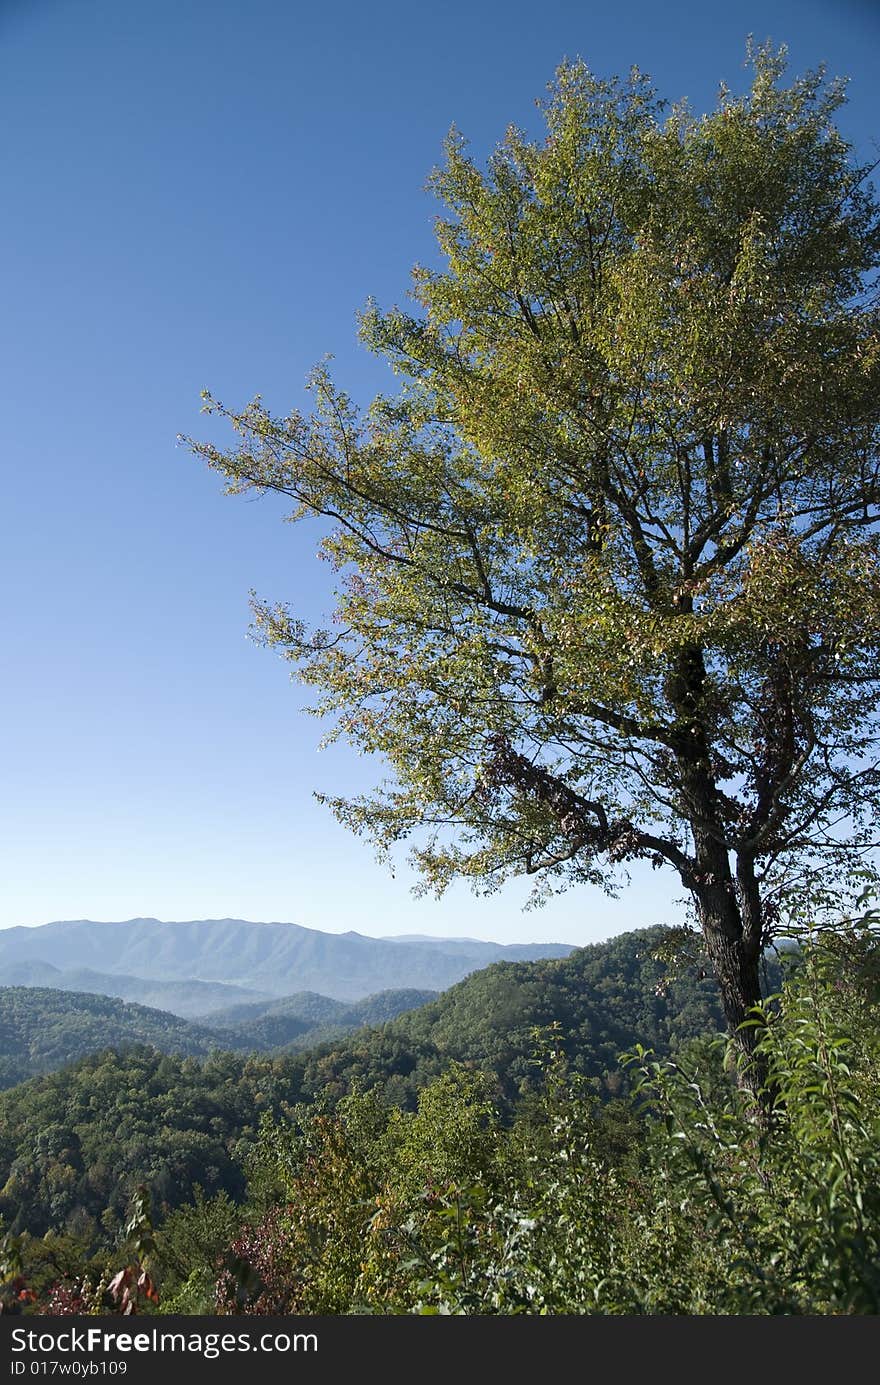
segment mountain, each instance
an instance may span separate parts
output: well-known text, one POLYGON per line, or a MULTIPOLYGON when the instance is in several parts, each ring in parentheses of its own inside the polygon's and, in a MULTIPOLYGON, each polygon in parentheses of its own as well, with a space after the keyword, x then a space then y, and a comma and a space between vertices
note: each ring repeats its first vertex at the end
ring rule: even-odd
MULTIPOLYGON (((535 1083, 535 1053, 549 1041, 539 1036, 558 1025, 554 1039, 574 1071, 594 1080, 607 1095, 624 1085, 617 1058, 638 1042, 663 1055, 695 1036, 724 1031, 725 1025, 716 983, 694 967, 677 975, 655 954, 667 931, 657 927, 625 933, 608 941, 572 951, 566 958, 495 964, 470 975, 427 1004, 407 1012, 378 1029, 356 1032, 330 1047, 308 1050, 302 1093, 311 1098, 325 1087, 340 1096, 356 1083, 379 1090, 389 1103, 413 1105, 418 1090, 453 1062, 490 1073, 503 1100, 513 1106, 535 1083)), ((768 961, 771 990, 780 985, 779 968, 768 961)))
MULTIPOLYGON (((208 1012, 207 1022, 218 1028, 230 1028, 240 1023, 257 1021, 267 1016, 289 1017, 315 1024, 331 1023, 349 1008, 348 1003, 310 991, 302 991, 277 999, 268 999, 261 1002, 237 1003, 208 1012)), ((434 998, 434 993, 430 993, 430 998, 434 998)))
POLYGON ((193 979, 160 981, 122 974, 112 975, 81 967, 63 970, 46 961, 35 959, 0 961, 0 986, 50 987, 57 990, 96 994, 115 997, 155 1009, 167 1011, 184 1018, 195 1019, 211 1011, 244 1002, 259 1003, 270 999, 264 993, 221 982, 206 982, 193 979))
POLYGON ((634 932, 574 952, 564 959, 494 965, 466 978, 438 998, 375 1029, 360 1030, 341 1041, 285 1057, 214 1053, 208 1058, 165 1056, 144 1048, 117 1055, 106 1052, 0 1093, 0 1213, 15 1230, 74 1226, 81 1214, 97 1220, 109 1205, 115 1218, 123 1215, 130 1191, 140 1181, 149 1181, 158 1202, 174 1205, 191 1197, 195 1186, 239 1196, 243 1185, 239 1161, 246 1156, 262 1111, 286 1116, 294 1104, 320 1097, 336 1100, 357 1085, 375 1090, 385 1102, 413 1106, 419 1089, 455 1062, 488 1072, 508 1109, 534 1090, 540 1079, 535 1050, 546 1047, 548 1026, 559 1025, 557 1039, 574 1070, 595 1079, 601 1091, 612 1094, 622 1083, 618 1055, 639 1041, 665 1055, 685 1040, 723 1027, 715 983, 692 972, 675 979, 654 955, 664 930, 634 932))
POLYGON ((165 1053, 204 1057, 222 1045, 218 1035, 171 1014, 101 995, 70 992, 45 988, 12 987, 0 989, 0 1088, 10 1087, 34 1075, 50 1072, 78 1059, 109 1048, 124 1049, 136 1045, 149 1045, 165 1053))
POLYGON ((300 993, 263 1005, 238 1005, 205 1016, 205 1020, 217 1033, 221 1047, 227 1035, 237 1049, 247 1044, 267 1050, 293 1051, 337 1040, 358 1029, 381 1025, 409 1010, 424 1005, 437 998, 437 991, 387 990, 350 1005, 310 992, 300 993))
POLYGON ((367 1024, 380 1024, 436 997, 434 992, 397 991, 381 993, 352 1006, 312 993, 269 1004, 232 1007, 232 1011, 218 1012, 216 1026, 188 1022, 174 1014, 100 995, 33 987, 0 987, 0 1090, 108 1049, 124 1050, 147 1045, 165 1054, 205 1057, 218 1050, 245 1053, 293 1050, 338 1039, 367 1024))
POLYGON ((450 955, 480 958, 485 966, 499 960, 518 961, 538 960, 545 957, 566 955, 574 949, 567 947, 559 947, 554 944, 515 944, 502 946, 491 942, 463 937, 438 937, 412 934, 386 938, 382 940, 409 945, 415 944, 450 955))
POLYGON ((504 945, 473 940, 418 940, 398 942, 364 936, 357 933, 329 934, 290 923, 256 923, 231 919, 180 922, 134 919, 122 922, 63 921, 32 928, 16 927, 0 930, 0 978, 9 965, 43 961, 62 971, 90 970, 94 975, 157 981, 167 986, 170 977, 182 982, 220 983, 275 997, 308 990, 349 1002, 388 989, 442 990, 491 962, 567 956, 573 949, 563 944, 504 945))
POLYGON ((437 998, 437 991, 407 990, 387 990, 351 1004, 312 992, 300 992, 277 1000, 234 1005, 208 1013, 204 1021, 215 1028, 230 1028, 242 1022, 252 1021, 267 1017, 291 1017, 305 1021, 311 1026, 329 1024, 348 1024, 352 1027, 382 1023, 409 1009, 417 1007, 437 998))
POLYGON ((414 934, 405 934, 382 935, 384 940, 395 942, 428 942, 476 944, 480 946, 480 941, 469 937, 462 936, 444 937, 440 938, 435 935, 412 933, 414 934))

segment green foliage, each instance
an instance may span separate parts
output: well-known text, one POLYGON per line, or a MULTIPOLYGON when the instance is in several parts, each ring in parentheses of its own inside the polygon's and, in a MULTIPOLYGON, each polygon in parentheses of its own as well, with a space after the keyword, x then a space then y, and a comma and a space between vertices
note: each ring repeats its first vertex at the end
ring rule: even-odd
POLYGON ((217 1308, 224 1312, 329 1314, 360 1311, 406 1312, 398 1265, 400 1249, 414 1246, 413 1224, 446 1219, 440 1204, 453 1191, 481 1178, 491 1169, 501 1130, 486 1093, 485 1080, 455 1068, 422 1090, 417 1112, 390 1111, 371 1093, 352 1093, 331 1109, 326 1102, 298 1109, 291 1125, 264 1122, 260 1142, 249 1161, 250 1211, 228 1253, 217 1286, 217 1308))
MULTIPOLYGON (((880 995, 876 982, 877 937, 861 953, 858 967, 840 971, 840 941, 813 946, 774 1007, 760 1015, 759 1055, 765 1062, 773 1102, 766 1125, 757 1125, 745 1099, 701 1054, 673 1065, 638 1052, 644 1094, 662 1117, 652 1144, 653 1184, 661 1195, 638 1223, 645 1242, 668 1260, 671 1244, 677 1257, 676 1274, 650 1275, 651 1311, 742 1313, 876 1313, 880 1304, 880 1198, 878 1194, 878 1137, 880 1133, 880 995), (859 1024, 852 1024, 854 1004, 859 1012, 859 1024)), ((849 933, 847 947, 859 946, 849 933)))
MULTIPOLYGON (((243 1161, 248 1186, 238 1204, 225 1192, 208 1196, 199 1187, 153 1231, 147 1191, 142 1186, 116 1218, 116 1243, 92 1259, 84 1237, 5 1235, 4 1291, 12 1310, 63 1312, 151 1311, 237 1314, 877 1314, 880 1302, 880 943, 874 918, 801 943, 800 959, 780 991, 752 1017, 759 1036, 753 1059, 765 1076, 761 1097, 735 1081, 733 1044, 706 1036, 688 1040, 670 1059, 636 1044, 624 1062, 639 1081, 633 1096, 602 1104, 592 1083, 571 1068, 559 1020, 530 1031, 532 1083, 510 1116, 491 1075, 455 1062, 420 1089, 415 1110, 388 1106, 381 1090, 325 1091, 317 1101, 267 1103, 258 1129, 233 1142, 243 1161)), ((226 1102, 267 1091, 271 1075, 265 1066, 237 1072, 228 1057, 219 1072, 197 1075, 226 1081, 226 1102)), ((175 1100, 187 1100, 184 1076, 196 1064, 179 1059, 175 1100)), ((157 1089, 140 1058, 141 1091, 151 1100, 157 1089)))
MULTIPOLYGON (((544 1079, 540 1100, 527 1117, 497 1144, 481 1178, 473 1168, 469 1182, 452 1183, 442 1190, 427 1214, 411 1215, 403 1227, 413 1254, 403 1260, 400 1292, 406 1311, 436 1314, 558 1313, 592 1311, 598 1286, 605 1283, 615 1264, 615 1236, 609 1233, 623 1181, 598 1152, 601 1141, 593 1094, 567 1072, 561 1053, 555 1047, 542 1064, 544 1079)), ((559 1032, 553 1027, 548 1032, 555 1040, 559 1032)))
MULTIPOLYGON (((667 966, 655 957, 663 929, 630 933, 553 961, 497 964, 465 979, 434 1002, 323 1048, 275 1060, 219 1054, 201 1063, 141 1049, 95 1055, 64 1071, 0 1093, 0 1209, 17 1229, 71 1231, 93 1247, 117 1227, 135 1185, 149 1183, 157 1210, 163 1213, 189 1199, 199 1184, 208 1198, 224 1191, 239 1200, 245 1188, 239 1165, 267 1111, 276 1114, 300 1102, 323 1101, 329 1109, 347 1094, 369 1087, 387 1107, 416 1108, 420 1091, 456 1064, 485 1075, 507 1118, 518 1104, 539 1094, 541 1083, 534 1061, 534 1028, 560 1024, 561 1044, 572 1071, 596 1081, 608 1097, 623 1091, 626 1082, 616 1063, 618 1053, 641 1040, 666 1055, 688 1038, 718 1030, 721 1019, 714 984, 693 966, 670 980, 667 966)), ((70 999, 129 1010, 115 1001, 58 995, 61 1017, 70 999)), ((39 1005, 27 1015, 56 1013, 39 1005)))
POLYGON ((193 1200, 177 1208, 166 1217, 158 1231, 155 1255, 162 1291, 162 1312, 176 1314, 211 1313, 214 1301, 214 1286, 225 1250, 235 1238, 241 1222, 241 1210, 225 1191, 207 1199, 200 1185, 193 1189, 193 1200))
POLYGON ((204 1057, 221 1045, 219 1036, 201 1026, 188 1023, 177 1016, 99 995, 65 992, 46 988, 0 987, 0 1087, 10 1087, 40 1073, 50 1071, 104 1048, 151 1045, 165 1052, 204 1057))
POLYGON ((335 1314, 349 1311, 363 1259, 364 1233, 373 1211, 373 1194, 380 1177, 376 1137, 388 1115, 372 1097, 348 1097, 332 1112, 320 1107, 298 1113, 298 1121, 286 1132, 271 1124, 264 1127, 262 1144, 256 1154, 257 1184, 264 1192, 274 1185, 279 1196, 256 1222, 246 1222, 227 1255, 225 1266, 217 1282, 217 1308, 222 1312, 246 1311, 274 1314, 335 1314))
POLYGON ((48 1230, 81 1229, 82 1218, 90 1219, 94 1241, 117 1232, 127 1217, 131 1198, 138 1184, 148 1184, 159 1213, 190 1199, 197 1184, 210 1195, 222 1191, 240 1197, 245 1183, 239 1164, 256 1136, 262 1111, 281 1112, 298 1097, 298 1070, 292 1061, 218 1054, 203 1063, 141 1049, 120 1054, 103 1052, 49 1077, 34 1079, 0 1095, 0 1210, 16 1233, 25 1229, 38 1236, 48 1230))
POLYGON ((35 1299, 33 1288, 23 1273, 22 1250, 21 1238, 14 1235, 6 1229, 0 1218, 0 1314, 22 1313, 24 1305, 35 1299))
POLYGON ((880 1205, 877 1152, 880 1147, 880 994, 877 987, 877 938, 859 940, 846 934, 849 968, 841 975, 840 940, 814 946, 777 1001, 762 1014, 759 1056, 768 1069, 769 1124, 755 1120, 754 1106, 723 1065, 724 1045, 699 1043, 674 1063, 639 1051, 632 1060, 642 1073, 642 1095, 651 1108, 646 1140, 622 1160, 608 1156, 590 1103, 554 1058, 542 1098, 542 1120, 510 1133, 495 1175, 449 1191, 433 1214, 403 1228, 417 1237, 418 1257, 414 1279, 401 1292, 406 1311, 535 1313, 762 1314, 876 1313, 880 1304, 880 1205))

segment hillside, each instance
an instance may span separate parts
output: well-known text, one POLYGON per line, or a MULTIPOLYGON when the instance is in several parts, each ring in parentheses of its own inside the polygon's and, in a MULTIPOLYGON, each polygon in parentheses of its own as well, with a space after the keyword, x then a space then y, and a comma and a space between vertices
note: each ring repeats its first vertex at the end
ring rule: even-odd
POLYGON ((715 982, 691 970, 676 980, 653 953, 664 933, 663 928, 636 931, 575 951, 568 958, 492 965, 464 979, 427 1005, 407 1013, 378 1030, 355 1034, 326 1050, 310 1052, 303 1078, 303 1092, 313 1096, 324 1086, 337 1093, 350 1089, 353 1079, 382 1091, 388 1102, 412 1104, 417 1090, 455 1061, 494 1075, 503 1099, 512 1103, 535 1082, 535 1030, 559 1024, 562 1047, 573 1069, 594 1080, 608 1093, 618 1089, 622 1080, 617 1055, 639 1042, 664 1054, 697 1035, 721 1031, 725 1027, 715 982))
POLYGON ((214 1051, 265 1052, 287 1048, 302 1048, 341 1037, 367 1024, 379 1024, 435 997, 435 992, 384 992, 351 1006, 317 995, 295 996, 268 1006, 233 1007, 233 1015, 242 1010, 253 1012, 222 1027, 187 1022, 176 1015, 97 994, 62 991, 46 988, 0 987, 0 1090, 57 1069, 107 1049, 123 1050, 138 1046, 151 1046, 165 1054, 205 1057, 214 1051))
POLYGON ((123 1049, 136 1045, 150 1045, 165 1053, 204 1057, 221 1045, 217 1035, 174 1015, 105 996, 40 988, 11 987, 0 989, 0 1087, 10 1087, 34 1075, 50 1072, 88 1055, 109 1048, 123 1049))
POLYGON ((221 1047, 227 1036, 235 1041, 231 1046, 240 1048, 246 1045, 267 1050, 286 1048, 291 1051, 333 1041, 355 1030, 383 1024, 407 1011, 424 1005, 437 998, 437 992, 420 990, 386 990, 350 1005, 312 992, 304 992, 269 1003, 237 1005, 205 1015, 205 1022, 215 1030, 221 1047))
POLYGON ((39 1233, 85 1212, 97 1218, 108 1204, 117 1214, 136 1181, 150 1181, 160 1202, 186 1201, 195 1183, 237 1194, 242 1184, 236 1161, 244 1153, 261 1112, 323 1095, 333 1100, 359 1083, 376 1089, 387 1102, 412 1106, 417 1090, 456 1060, 494 1075, 499 1097, 508 1108, 537 1084, 534 1028, 558 1022, 571 1065, 611 1093, 621 1085, 617 1054, 639 1041, 665 1053, 683 1040, 721 1027, 714 983, 692 975, 672 982, 651 953, 663 930, 645 930, 577 951, 568 959, 495 965, 465 980, 420 1009, 334 1044, 282 1058, 249 1058, 220 1053, 203 1062, 143 1050, 119 1057, 108 1053, 0 1093, 0 1216, 39 1233))
POLYGON ((118 1227, 135 1185, 146 1180, 159 1209, 190 1200, 197 1184, 210 1194, 223 1189, 237 1197, 245 1188, 241 1165, 264 1113, 282 1114, 298 1093, 300 1069, 296 1060, 220 1054, 206 1060, 161 1054, 152 1048, 95 1054, 68 1068, 0 1093, 0 1214, 11 1227, 41 1234, 50 1227, 64 1227, 100 1239, 99 1219, 118 1227))
MULTIPOLYGON (((513 961, 566 956, 573 950, 565 944, 503 945, 472 940, 418 940, 398 942, 362 936, 356 933, 330 934, 288 923, 255 923, 231 919, 164 923, 154 919, 135 919, 116 923, 98 923, 86 920, 58 922, 33 928, 15 927, 0 931, 0 980, 9 966, 37 962, 48 963, 62 971, 86 969, 99 976, 123 976, 167 984, 170 977, 189 986, 189 981, 222 983, 258 993, 241 1000, 284 996, 310 990, 348 1003, 387 989, 443 990, 477 969, 499 960, 513 961)), ((225 1001, 218 997, 209 1008, 217 1009, 225 1001)))

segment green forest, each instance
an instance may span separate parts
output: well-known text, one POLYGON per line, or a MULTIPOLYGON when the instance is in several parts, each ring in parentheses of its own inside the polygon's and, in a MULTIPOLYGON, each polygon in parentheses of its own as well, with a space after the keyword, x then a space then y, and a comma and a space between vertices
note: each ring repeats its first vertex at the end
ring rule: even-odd
POLYGON ((0 1089, 13 1086, 32 1076, 51 1071, 102 1049, 150 1045, 163 1053, 205 1057, 217 1050, 241 1052, 277 1052, 315 1046, 363 1027, 377 1024, 432 1000, 437 993, 417 990, 385 991, 351 1005, 305 991, 278 1001, 239 1005, 209 1014, 204 1022, 185 1021, 177 1015, 101 995, 30 987, 0 987, 0 1089))
POLYGON ((0 1095, 1 1254, 6 1310, 56 1314, 89 1312, 329 1314, 346 1313, 864 1313, 880 1308, 880 1103, 876 1078, 880 1047, 880 945, 875 914, 775 958, 771 979, 778 988, 759 1017, 769 1101, 758 1119, 750 1089, 731 1080, 736 1051, 719 1031, 719 1000, 693 956, 671 964, 668 933, 646 929, 550 962, 497 965, 466 979, 436 1001, 342 1042, 291 1056, 169 1056, 150 1046, 98 1053, 0 1095))
MULTIPOLYGON (((484 1076, 505 1116, 540 1085, 535 1066, 535 1032, 551 1028, 560 1035, 556 1046, 573 1073, 589 1078, 602 1094, 615 1094, 626 1081, 616 1061, 620 1052, 642 1040, 666 1056, 684 1040, 716 1032, 722 1020, 711 980, 687 973, 662 985, 667 969, 655 955, 663 931, 645 929, 552 961, 496 964, 465 979, 436 1000, 378 1026, 302 1052, 247 1056, 222 1051, 222 1037, 167 1016, 100 997, 81 997, 92 1020, 93 1056, 82 1057, 82 1017, 66 993, 10 991, 32 1028, 38 1021, 44 1049, 80 1060, 0 1093, 0 1212, 13 1232, 40 1234, 72 1224, 95 1236, 120 1230, 133 1189, 146 1182, 161 1213, 192 1196, 196 1186, 238 1197, 243 1187, 242 1164, 265 1112, 277 1117, 306 1102, 334 1103, 356 1091, 370 1091, 383 1106, 415 1110, 419 1092, 455 1064, 484 1076), (124 1049, 114 1048, 114 1029, 96 1026, 94 1018, 130 1009, 141 1022, 129 1031, 124 1049)), ((357 1009, 360 1014, 387 1003, 374 1000, 357 1009)), ((254 1021, 261 1036, 263 1016, 254 1021)))

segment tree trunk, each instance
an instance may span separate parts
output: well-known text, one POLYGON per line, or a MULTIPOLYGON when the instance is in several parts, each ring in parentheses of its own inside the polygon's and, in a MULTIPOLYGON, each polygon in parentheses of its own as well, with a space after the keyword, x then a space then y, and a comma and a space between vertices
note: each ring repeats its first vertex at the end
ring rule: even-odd
POLYGON ((726 1021, 739 1061, 737 1078, 741 1086, 753 1095, 761 1108, 765 1108, 771 1098, 766 1088, 767 1078, 766 1065, 754 1051, 761 1031, 754 1025, 741 1026, 751 1017, 749 1012, 762 1001, 760 974, 760 946, 749 929, 744 927, 732 880, 701 885, 696 892, 699 914, 710 962, 719 987, 726 1021))
POLYGON ((759 970, 762 942, 762 905, 753 856, 743 847, 736 848, 736 877, 732 870, 727 821, 710 755, 711 731, 704 709, 707 676, 703 651, 697 644, 682 649, 667 684, 668 695, 675 710, 680 731, 676 759, 694 844, 694 861, 681 877, 694 895, 711 965, 718 983, 727 1024, 739 1060, 737 1075, 740 1086, 753 1094, 760 1113, 766 1111, 773 1100, 767 1086, 767 1066, 755 1051, 760 1030, 754 1025, 743 1026, 750 1017, 748 1012, 762 1001, 759 970))

